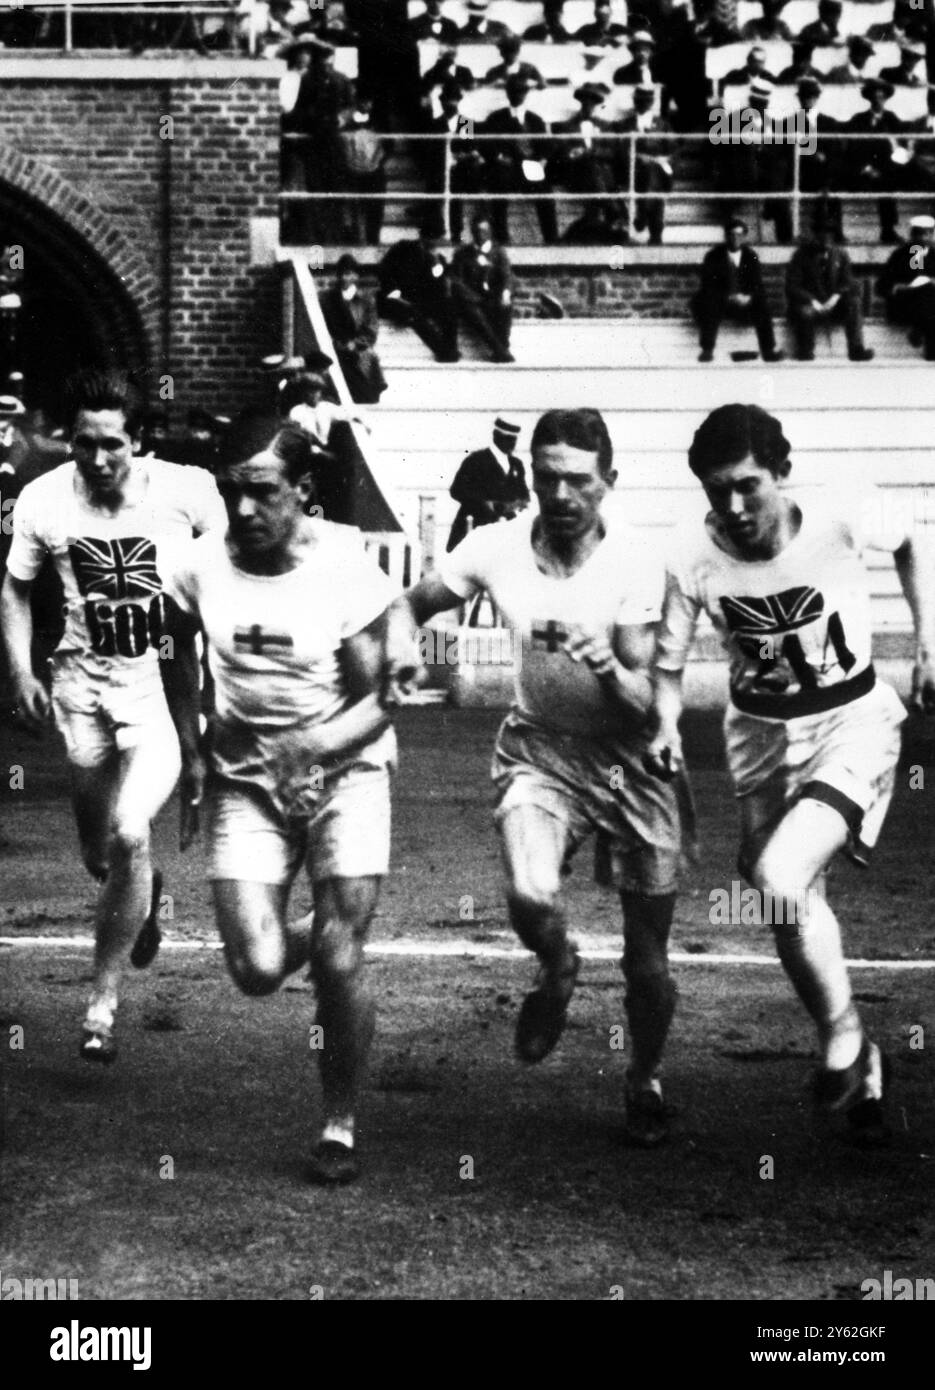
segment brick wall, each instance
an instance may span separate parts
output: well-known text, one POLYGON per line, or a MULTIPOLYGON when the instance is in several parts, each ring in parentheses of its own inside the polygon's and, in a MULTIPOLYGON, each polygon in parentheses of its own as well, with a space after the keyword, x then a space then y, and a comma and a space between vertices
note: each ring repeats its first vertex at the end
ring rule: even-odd
POLYGON ((193 401, 228 410, 256 389, 256 359, 278 347, 280 339, 279 283, 276 268, 250 266, 250 218, 275 215, 278 189, 278 65, 240 60, 139 60, 67 61, 49 60, 5 59, 0 128, 0 179, 8 199, 38 200, 77 256, 107 266, 110 293, 130 299, 140 341, 123 357, 147 362, 154 383, 164 372, 173 376, 176 402, 183 407, 193 401))

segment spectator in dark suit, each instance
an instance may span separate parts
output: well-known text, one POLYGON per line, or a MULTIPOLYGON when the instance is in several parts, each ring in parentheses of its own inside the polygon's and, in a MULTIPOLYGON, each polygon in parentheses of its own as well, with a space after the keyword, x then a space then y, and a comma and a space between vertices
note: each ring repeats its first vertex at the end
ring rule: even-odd
POLYGON ((840 24, 843 11, 843 0, 818 0, 818 18, 802 28, 798 38, 803 41, 811 41, 815 47, 830 47, 840 44, 844 37, 840 31, 840 24))
POLYGON ((690 304, 700 331, 700 362, 712 362, 720 323, 725 318, 754 325, 762 358, 769 363, 779 361, 783 355, 776 347, 775 334, 763 283, 759 259, 754 250, 746 244, 747 224, 739 218, 732 218, 725 227, 725 242, 707 251, 702 266, 700 287, 690 304))
POLYGON ((489 19, 487 15, 489 0, 467 0, 467 23, 460 29, 458 37, 460 43, 496 43, 511 32, 507 25, 499 21, 489 19))
POLYGON ((509 77, 520 77, 526 80, 530 87, 538 87, 541 91, 547 84, 538 69, 533 64, 520 60, 521 40, 516 35, 508 34, 501 39, 497 46, 502 61, 487 72, 484 81, 486 85, 504 85, 509 77))
POLYGON ((706 48, 720 47, 738 42, 741 38, 740 32, 736 25, 736 14, 725 10, 714 0, 693 0, 693 28, 697 41, 706 48))
POLYGON ((884 298, 888 321, 909 327, 911 335, 922 339, 925 360, 935 361, 935 244, 935 218, 921 213, 911 219, 909 241, 899 246, 892 252, 877 281, 877 293, 884 298))
POLYGON ((472 240, 455 251, 452 262, 452 293, 460 320, 472 328, 490 349, 496 362, 509 363, 515 360, 510 351, 513 279, 512 270, 506 251, 494 243, 490 219, 481 212, 472 219, 472 240))
MULTIPOLYGON (((861 87, 861 96, 869 103, 866 109, 855 114, 847 124, 846 130, 859 135, 877 134, 879 139, 848 142, 850 169, 848 184, 854 191, 885 193, 899 189, 906 174, 906 164, 894 162, 893 155, 898 143, 895 138, 903 133, 903 126, 896 114, 885 107, 895 91, 891 84, 878 78, 870 78, 861 87)), ((878 201, 881 243, 892 243, 897 240, 896 225, 898 217, 897 201, 892 197, 882 196, 878 201)))
POLYGON ((843 127, 836 119, 816 109, 823 90, 820 81, 812 77, 805 77, 796 84, 800 108, 794 113, 799 131, 815 138, 814 152, 803 154, 799 162, 799 186, 802 193, 823 195, 816 201, 821 220, 828 223, 836 241, 843 242, 844 238, 841 201, 830 194, 840 186, 841 174, 841 141, 823 139, 822 137, 839 133, 843 127))
POLYGON ((792 190, 792 157, 790 146, 769 139, 773 117, 769 107, 773 89, 770 83, 757 79, 750 83, 744 114, 745 123, 744 140, 726 147, 726 157, 720 171, 727 184, 727 191, 744 193, 753 197, 766 196, 763 202, 763 216, 774 222, 777 243, 784 244, 792 240, 792 221, 790 200, 782 195, 792 190))
MULTIPOLYGON (((660 195, 672 191, 673 171, 671 161, 672 141, 653 140, 636 144, 634 185, 637 196, 634 230, 648 229, 650 245, 661 245, 665 219, 665 201, 660 195)), ((648 134, 671 133, 671 125, 653 110, 656 95, 654 86, 637 86, 633 93, 633 110, 625 115, 616 127, 619 132, 648 134)), ((630 181, 629 166, 630 146, 628 141, 620 146, 620 187, 628 189, 630 181)))
POLYGON ((909 38, 923 37, 925 22, 922 20, 922 32, 920 32, 920 22, 921 14, 920 7, 912 0, 895 0, 892 20, 869 26, 866 36, 875 43, 894 42, 900 45, 909 38))
MULTIPOLYGON (((546 123, 538 115, 525 107, 530 84, 522 77, 511 77, 506 84, 507 105, 491 113, 483 128, 486 134, 520 137, 515 139, 488 142, 489 191, 501 193, 539 193, 552 192, 546 168, 550 153, 547 140, 523 138, 548 134, 546 123)), ((544 242, 552 245, 557 239, 557 222, 555 206, 550 198, 536 200, 535 206, 544 242)), ((505 199, 493 200, 491 215, 496 238, 502 244, 509 244, 509 202, 505 199)))
MULTIPOLYGON (((616 142, 600 138, 613 131, 613 124, 596 116, 597 111, 610 94, 610 89, 602 83, 585 82, 574 91, 574 98, 579 104, 579 113, 566 121, 554 124, 553 134, 581 138, 558 140, 550 160, 550 172, 553 182, 564 186, 568 191, 581 194, 600 193, 612 194, 616 191, 619 162, 616 142)), ((588 241, 600 242, 613 240, 613 220, 623 215, 622 205, 609 197, 607 201, 587 200, 582 211, 583 228, 589 231, 588 241)))
POLYGON ((614 85, 651 86, 658 80, 655 59, 655 40, 647 30, 637 30, 629 37, 628 44, 631 56, 630 61, 616 70, 613 75, 614 85))
POLYGON ((925 87, 927 82, 925 67, 926 45, 922 42, 909 40, 900 47, 900 62, 897 66, 881 69, 879 76, 881 80, 889 82, 894 86, 925 87))
MULTIPOLYGON (((479 142, 475 142, 470 135, 471 125, 460 114, 460 104, 463 93, 454 81, 445 84, 441 93, 441 115, 428 123, 427 129, 430 133, 450 135, 450 187, 452 195, 449 205, 450 239, 454 245, 460 242, 463 228, 464 204, 461 197, 475 197, 486 190, 486 168, 479 142)), ((430 146, 429 184, 432 190, 442 192, 444 185, 445 161, 445 142, 437 140, 424 143, 430 146)), ((445 235, 440 208, 436 215, 438 235, 445 235)))
POLYGON ((379 358, 375 350, 379 326, 376 308, 372 297, 359 290, 359 265, 352 255, 345 253, 337 261, 335 283, 320 297, 323 315, 351 396, 356 403, 377 403, 386 386, 379 358))
POLYGON ((817 327, 823 324, 844 323, 849 360, 862 363, 871 360, 875 354, 864 343, 859 284, 855 279, 847 252, 833 244, 833 225, 819 225, 814 234, 806 236, 793 254, 786 271, 787 313, 796 339, 796 357, 802 361, 813 361, 817 327))
POLYGON ((420 88, 423 98, 429 98, 447 84, 454 83, 461 88, 462 92, 471 90, 476 83, 471 69, 464 65, 457 63, 457 48, 452 46, 441 50, 437 60, 425 73, 421 80, 420 88))
POLYGON ((792 63, 780 72, 777 81, 777 85, 797 85, 802 78, 813 78, 821 82, 823 74, 816 68, 812 61, 815 45, 810 41, 799 39, 792 44, 792 63))
POLYGON ((875 52, 874 44, 864 35, 856 35, 848 38, 846 42, 848 57, 846 62, 831 68, 824 79, 825 83, 837 85, 863 83, 866 79, 866 65, 875 52))
POLYGON ((595 0, 593 21, 581 27, 575 34, 575 41, 589 46, 618 47, 626 40, 626 29, 621 25, 611 20, 611 0, 595 0))
POLYGON ((781 18, 782 11, 785 7, 786 0, 761 0, 763 13, 761 17, 749 20, 743 27, 740 34, 741 39, 746 40, 754 39, 760 41, 777 41, 790 42, 793 36, 789 27, 781 18))
POLYGON ((440 43, 448 44, 458 42, 458 28, 454 21, 441 14, 441 0, 425 0, 426 8, 425 13, 416 17, 409 22, 409 33, 413 41, 433 40, 440 43))
POLYGON ((724 75, 720 81, 720 89, 722 93, 726 88, 736 86, 747 86, 756 81, 775 83, 776 77, 766 68, 767 52, 762 46, 755 45, 748 51, 745 67, 731 70, 724 75))
POLYGON ((452 527, 446 549, 450 552, 471 529, 513 517, 530 502, 523 463, 514 451, 521 427, 499 416, 494 423, 491 446, 469 453, 461 464, 450 489, 450 496, 459 503, 459 510, 452 527))
POLYGON ((530 26, 524 33, 525 40, 530 42, 549 43, 570 43, 572 36, 563 24, 563 15, 565 0, 544 0, 544 22, 530 26))
POLYGON ((379 313, 389 320, 413 329, 431 349, 439 362, 459 361, 456 308, 452 299, 448 263, 439 251, 436 225, 433 219, 423 223, 418 239, 398 241, 388 249, 379 267, 380 290, 378 300, 379 313))
MULTIPOLYGON (((362 91, 341 121, 340 138, 344 169, 344 187, 352 194, 385 194, 387 189, 386 161, 391 149, 390 143, 374 131, 372 125, 372 97, 362 91)), ((350 224, 348 230, 349 239, 358 244, 378 245, 385 214, 385 203, 381 198, 369 197, 359 200, 353 195, 347 202, 350 224)))

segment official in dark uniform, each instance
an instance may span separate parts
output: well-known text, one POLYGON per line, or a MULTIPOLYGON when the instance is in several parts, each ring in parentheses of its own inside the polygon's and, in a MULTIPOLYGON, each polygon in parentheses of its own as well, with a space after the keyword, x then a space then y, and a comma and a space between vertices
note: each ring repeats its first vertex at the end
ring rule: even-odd
POLYGON ((450 489, 450 496, 459 503, 459 510, 453 524, 446 549, 450 551, 461 541, 471 528, 510 518, 530 503, 523 462, 514 452, 521 427, 499 416, 494 423, 491 446, 469 453, 461 464, 450 489))

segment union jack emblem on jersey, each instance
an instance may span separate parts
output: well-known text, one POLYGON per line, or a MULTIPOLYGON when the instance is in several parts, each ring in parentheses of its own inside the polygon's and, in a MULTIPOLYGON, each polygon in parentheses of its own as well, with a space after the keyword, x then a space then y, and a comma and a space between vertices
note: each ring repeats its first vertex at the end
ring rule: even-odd
POLYGON ((162 592, 162 581, 156 565, 156 547, 152 541, 141 537, 123 537, 111 539, 83 537, 69 541, 69 553, 75 578, 82 597, 109 600, 132 599, 148 600, 162 592))
POLYGON ((812 587, 802 586, 788 589, 776 595, 736 597, 721 596, 720 603, 729 630, 738 636, 755 638, 779 632, 789 632, 806 626, 822 616, 824 609, 824 598, 821 592, 812 587))

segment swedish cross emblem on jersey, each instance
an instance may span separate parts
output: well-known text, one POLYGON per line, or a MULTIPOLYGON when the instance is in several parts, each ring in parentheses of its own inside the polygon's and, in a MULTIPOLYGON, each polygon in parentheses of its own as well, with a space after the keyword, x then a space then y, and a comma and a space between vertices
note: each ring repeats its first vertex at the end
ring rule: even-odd
POLYGON ((268 649, 274 654, 278 651, 291 651, 294 645, 292 636, 287 633, 281 633, 265 630, 260 624, 254 624, 248 628, 236 628, 234 632, 234 644, 236 648, 249 651, 253 655, 265 655, 268 649))
POLYGON ((568 633, 561 625, 553 620, 544 621, 535 619, 531 628, 531 645, 533 650, 543 650, 550 654, 555 654, 561 650, 561 645, 568 639, 568 633))
POLYGON ((121 537, 109 539, 82 537, 69 542, 69 555, 81 597, 106 600, 150 599, 162 591, 162 583, 156 564, 156 547, 152 541, 141 537, 121 537))

